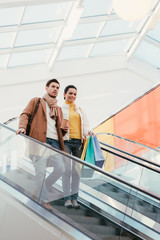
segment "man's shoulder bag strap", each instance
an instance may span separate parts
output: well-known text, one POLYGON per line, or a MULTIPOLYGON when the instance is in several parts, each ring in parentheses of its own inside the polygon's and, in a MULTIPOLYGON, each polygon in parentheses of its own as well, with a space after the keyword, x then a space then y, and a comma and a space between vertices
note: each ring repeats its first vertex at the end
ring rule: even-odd
POLYGON ((37 112, 41 98, 39 98, 36 105, 32 116, 29 118, 28 123, 26 129, 26 135, 28 135, 29 137, 30 128, 33 120, 35 116, 35 115, 37 112))

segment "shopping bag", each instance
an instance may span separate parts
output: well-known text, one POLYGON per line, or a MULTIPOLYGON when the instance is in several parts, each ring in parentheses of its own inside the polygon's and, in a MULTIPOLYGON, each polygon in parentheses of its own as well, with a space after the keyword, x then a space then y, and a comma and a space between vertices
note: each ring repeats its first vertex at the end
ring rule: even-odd
MULTIPOLYGON (((86 152, 85 156, 84 161, 89 163, 95 165, 94 147, 93 144, 93 138, 91 135, 88 140, 87 149, 86 147, 86 152)), ((81 177, 84 178, 89 178, 93 176, 94 170, 91 168, 84 165, 82 169, 81 177)))
POLYGON ((103 154, 98 140, 96 134, 93 138, 94 155, 95 159, 95 165, 98 167, 102 168, 105 160, 103 154))
POLYGON ((93 140, 93 136, 90 136, 89 139, 86 152, 85 158, 85 162, 91 163, 91 164, 95 165, 95 161, 94 150, 93 140))
MULTIPOLYGON (((84 160, 85 158, 87 147, 89 139, 89 138, 88 136, 85 140, 83 147, 83 150, 81 156, 81 160, 84 160)), ((80 177, 81 174, 82 168, 83 165, 81 163, 77 162, 76 162, 75 167, 76 170, 80 177)))
POLYGON ((88 146, 89 137, 88 136, 85 140, 84 146, 83 147, 83 151, 81 156, 81 160, 84 160, 86 155, 87 146, 88 146))

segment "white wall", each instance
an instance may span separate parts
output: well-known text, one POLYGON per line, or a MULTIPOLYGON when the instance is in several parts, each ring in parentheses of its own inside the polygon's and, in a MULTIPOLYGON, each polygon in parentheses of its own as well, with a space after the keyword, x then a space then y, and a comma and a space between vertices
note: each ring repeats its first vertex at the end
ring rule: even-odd
POLYGON ((4 79, 0 83, 0 123, 20 114, 23 109, 30 99, 31 98, 36 96, 41 97, 45 92, 45 82, 51 78, 56 78, 60 81, 61 86, 58 98, 59 104, 60 106, 63 102, 63 90, 66 85, 73 84, 78 87, 78 96, 77 100, 86 111, 92 127, 114 114, 134 100, 136 98, 143 94, 160 82, 160 72, 150 65, 134 59, 132 61, 126 62, 125 58, 121 56, 116 56, 112 57, 107 57, 73 61, 60 62, 56 64, 52 73, 45 67, 41 66, 34 68, 14 69, 13 71, 1 72, 0 70, 0 79, 4 79))
POLYGON ((90 74, 85 76, 81 76, 66 78, 62 80, 68 82, 69 80, 77 86, 79 90, 78 97, 81 104, 85 109, 87 113, 92 126, 95 126, 103 120, 111 116, 131 102, 152 87, 153 84, 142 77, 127 69, 124 69, 115 71, 90 74))

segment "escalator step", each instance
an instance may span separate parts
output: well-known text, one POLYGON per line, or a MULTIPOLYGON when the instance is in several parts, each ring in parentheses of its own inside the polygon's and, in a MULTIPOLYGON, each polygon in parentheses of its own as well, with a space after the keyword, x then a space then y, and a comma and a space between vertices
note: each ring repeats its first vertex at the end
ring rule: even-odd
POLYGON ((61 212, 62 213, 64 213, 66 215, 71 215, 80 216, 78 215, 83 216, 89 216, 88 210, 87 212, 85 209, 83 209, 79 208, 81 209, 67 208, 63 206, 58 206, 52 205, 53 207, 54 208, 61 212))
POLYGON ((109 236, 103 235, 99 235, 100 239, 105 240, 121 240, 119 239, 124 240, 131 240, 131 238, 129 237, 123 236, 119 237, 121 236, 109 236))
POLYGON ((73 215, 69 215, 67 216, 74 220, 78 223, 81 223, 89 225, 97 225, 101 222, 100 221, 98 218, 94 217, 85 216, 73 215))
POLYGON ((111 226, 110 227, 108 226, 94 225, 94 227, 90 225, 86 224, 82 224, 83 228, 84 226, 85 228, 93 233, 96 233, 97 235, 99 234, 103 234, 107 236, 110 235, 108 236, 113 235, 113 236, 117 235, 116 232, 116 228, 115 228, 111 226))

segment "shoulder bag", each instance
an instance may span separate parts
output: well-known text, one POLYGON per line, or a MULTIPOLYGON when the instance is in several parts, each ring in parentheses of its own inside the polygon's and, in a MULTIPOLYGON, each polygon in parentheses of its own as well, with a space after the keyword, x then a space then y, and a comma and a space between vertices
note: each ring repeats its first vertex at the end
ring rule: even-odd
POLYGON ((31 125, 35 115, 37 112, 39 106, 40 100, 40 98, 39 98, 37 103, 35 107, 33 115, 30 116, 28 122, 26 129, 26 135, 28 135, 29 136, 31 125))

